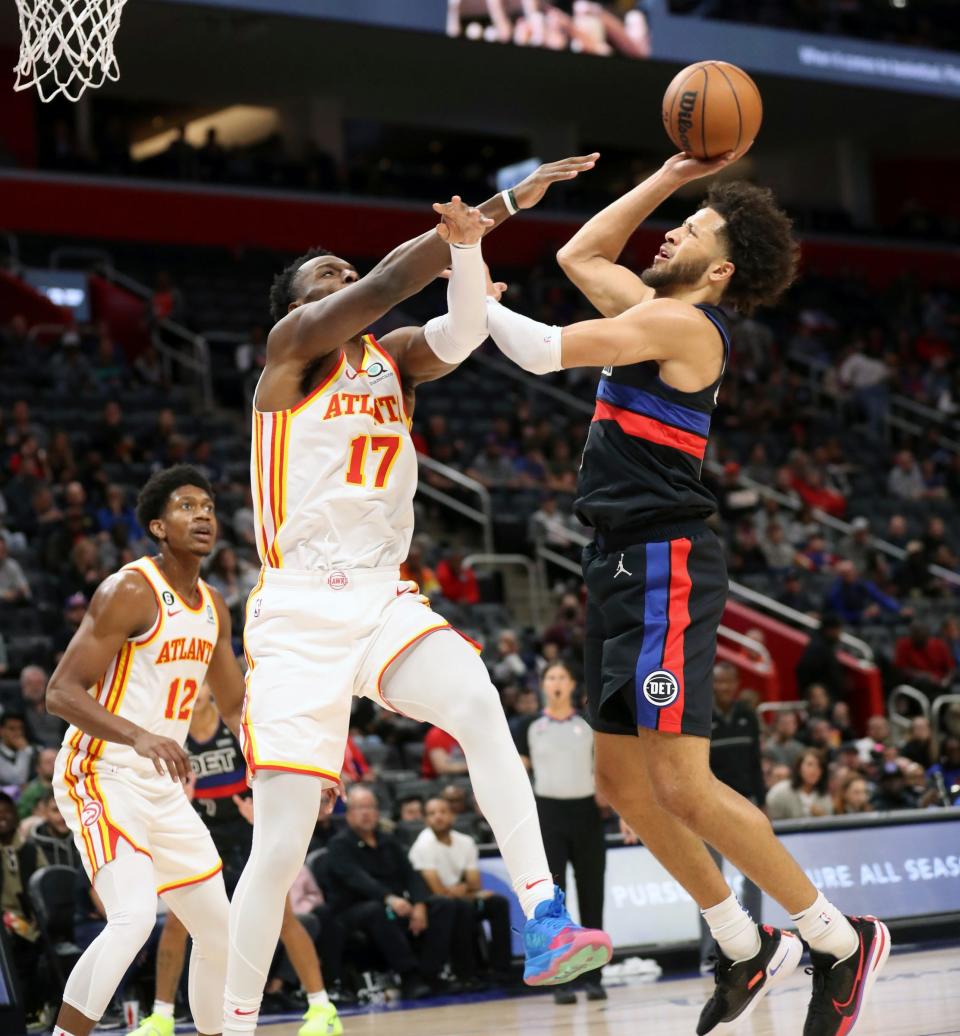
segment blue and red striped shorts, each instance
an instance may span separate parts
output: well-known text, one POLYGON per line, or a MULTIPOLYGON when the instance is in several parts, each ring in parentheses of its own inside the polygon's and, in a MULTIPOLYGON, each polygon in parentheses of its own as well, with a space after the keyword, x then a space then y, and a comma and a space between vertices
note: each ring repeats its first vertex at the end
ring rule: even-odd
POLYGON ((602 551, 596 543, 584 548, 583 567, 588 593, 585 658, 588 721, 595 730, 615 734, 636 734, 637 726, 667 732, 710 737, 713 706, 713 669, 718 628, 724 609, 728 586, 726 565, 719 540, 706 526, 686 537, 630 545, 621 550, 602 551))

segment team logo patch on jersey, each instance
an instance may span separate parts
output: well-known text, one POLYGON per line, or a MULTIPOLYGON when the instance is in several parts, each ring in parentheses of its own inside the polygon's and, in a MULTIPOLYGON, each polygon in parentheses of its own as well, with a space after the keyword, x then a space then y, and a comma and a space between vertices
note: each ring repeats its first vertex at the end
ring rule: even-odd
POLYGON ((262 597, 257 597, 254 604, 253 617, 256 618, 260 616, 262 605, 262 597))
POLYGON ((665 670, 660 670, 650 673, 644 680, 642 686, 642 693, 649 703, 659 708, 667 707, 675 701, 679 694, 679 682, 673 674, 665 670))
POLYGON ((81 814, 81 821, 84 826, 89 828, 96 824, 100 819, 103 813, 101 805, 96 802, 91 802, 86 805, 81 814))
POLYGON ((210 624, 216 624, 216 619, 215 619, 212 605, 208 604, 206 610, 207 622, 210 624))
POLYGON ((340 590, 346 588, 349 584, 349 580, 345 572, 337 570, 330 573, 327 580, 328 586, 334 590, 340 590))
POLYGON ((174 595, 169 591, 163 591, 162 595, 162 599, 165 605, 170 606, 174 605, 174 595))

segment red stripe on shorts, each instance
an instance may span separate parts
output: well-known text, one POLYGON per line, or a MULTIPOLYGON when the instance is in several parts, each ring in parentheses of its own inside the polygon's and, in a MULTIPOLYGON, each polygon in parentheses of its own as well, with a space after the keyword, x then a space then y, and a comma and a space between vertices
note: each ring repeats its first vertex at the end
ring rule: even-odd
POLYGON ((665 732, 681 733, 685 699, 684 672, 685 663, 684 648, 685 633, 690 624, 689 603, 691 584, 687 563, 692 544, 689 539, 676 539, 670 543, 670 569, 671 573, 668 608, 668 626, 664 645, 663 668, 675 676, 679 687, 678 694, 674 702, 660 710, 657 730, 665 732))

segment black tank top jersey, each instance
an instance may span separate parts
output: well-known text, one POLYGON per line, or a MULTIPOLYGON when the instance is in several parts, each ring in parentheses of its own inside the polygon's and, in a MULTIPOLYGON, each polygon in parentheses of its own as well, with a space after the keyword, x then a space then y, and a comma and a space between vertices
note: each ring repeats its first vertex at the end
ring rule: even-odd
POLYGON ((241 833, 250 826, 239 812, 233 800, 234 794, 243 795, 249 791, 244 757, 239 743, 225 723, 221 722, 216 733, 207 741, 199 741, 188 735, 185 745, 196 777, 193 804, 210 830, 234 825, 241 833))
POLYGON ((707 518, 716 511, 716 500, 700 480, 711 420, 729 354, 729 333, 726 315, 718 307, 702 304, 697 306, 715 325, 722 339, 724 354, 720 377, 712 384, 697 392, 683 392, 664 383, 659 376, 659 365, 652 361, 604 369, 598 386, 595 409, 580 468, 575 511, 581 521, 612 542, 644 541, 656 530, 666 530, 663 539, 675 538, 670 530, 707 518))

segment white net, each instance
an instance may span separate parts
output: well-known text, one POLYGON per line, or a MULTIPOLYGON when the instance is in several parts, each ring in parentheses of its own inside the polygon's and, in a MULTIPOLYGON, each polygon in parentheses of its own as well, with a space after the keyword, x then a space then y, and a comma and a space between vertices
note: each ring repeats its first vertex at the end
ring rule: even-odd
POLYGON ((107 80, 116 81, 120 75, 114 52, 114 40, 120 24, 121 14, 127 0, 17 0, 21 37, 19 60, 16 69, 15 90, 23 90, 35 85, 42 100, 48 102, 59 95, 75 102, 87 87, 97 88, 107 80))

